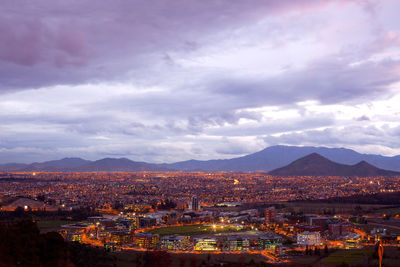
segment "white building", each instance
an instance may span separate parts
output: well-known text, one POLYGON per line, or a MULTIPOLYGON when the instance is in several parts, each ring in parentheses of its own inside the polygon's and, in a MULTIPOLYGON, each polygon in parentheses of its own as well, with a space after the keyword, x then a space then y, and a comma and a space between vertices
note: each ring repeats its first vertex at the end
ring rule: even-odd
POLYGON ((189 250, 193 247, 190 241, 190 237, 188 236, 181 236, 175 235, 171 235, 169 236, 163 236, 161 239, 161 247, 162 249, 173 250, 189 250))
POLYGON ((344 248, 347 249, 358 249, 362 248, 361 239, 361 235, 354 233, 350 233, 349 235, 345 236, 344 241, 344 248))
POLYGON ((214 238, 197 238, 195 239, 194 240, 194 250, 199 251, 214 251, 218 250, 217 244, 217 240, 214 238))
POLYGON ((297 236, 297 244, 303 246, 316 246, 321 244, 321 237, 319 232, 312 232, 304 231, 306 232, 299 233, 297 236))

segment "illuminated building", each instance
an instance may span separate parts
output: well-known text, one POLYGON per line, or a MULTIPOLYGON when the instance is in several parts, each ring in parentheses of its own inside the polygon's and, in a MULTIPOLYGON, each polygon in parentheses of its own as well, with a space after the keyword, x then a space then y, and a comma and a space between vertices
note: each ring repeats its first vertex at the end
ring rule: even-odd
POLYGON ((103 230, 98 230, 97 233, 97 239, 101 240, 105 240, 110 238, 111 235, 110 232, 103 230))
POLYGON ((108 243, 104 243, 104 249, 107 251, 112 251, 110 252, 116 251, 117 247, 117 244, 114 242, 106 242, 108 243))
POLYGON ((189 204, 189 209, 195 211, 199 211, 201 207, 200 202, 197 196, 195 194, 194 197, 193 195, 189 204))
POLYGON ((162 249, 173 250, 189 250, 193 247, 191 242, 190 241, 190 237, 188 236, 168 235, 170 236, 163 236, 161 239, 161 247, 162 249))
POLYGON ((276 217, 276 212, 275 207, 270 207, 265 210, 265 221, 266 223, 270 223, 274 221, 276 217))
POLYGON ((353 233, 351 233, 345 237, 344 242, 344 248, 347 249, 358 249, 362 247, 361 242, 361 235, 353 233))
POLYGON ((67 233, 66 237, 66 241, 73 242, 77 242, 81 243, 82 241, 82 235, 84 234, 77 232, 69 232, 71 233, 67 233))
POLYGON ((110 237, 111 241, 116 243, 119 244, 126 244, 130 243, 130 234, 126 232, 111 232, 110 237))
POLYGON ((129 229, 132 233, 133 232, 138 229, 140 228, 140 218, 137 216, 128 216, 127 218, 130 222, 129 229))
POLYGON ((92 217, 88 217, 86 220, 90 223, 94 224, 95 225, 99 225, 101 220, 104 218, 101 216, 90 216, 92 217))
POLYGON ((375 228, 370 232, 371 238, 372 238, 376 241, 383 239, 381 238, 388 235, 387 229, 383 228, 375 228))
POLYGON ((379 235, 377 236, 382 236, 387 235, 387 229, 383 228, 373 228, 375 229, 371 230, 371 235, 374 236, 379 235))
POLYGON ((156 248, 159 238, 160 237, 156 234, 146 233, 139 233, 133 236, 133 244, 141 248, 152 249, 156 248))
POLYGON ((319 232, 312 232, 304 231, 306 232, 299 233, 297 236, 297 244, 303 246, 316 246, 321 244, 321 237, 319 232))
POLYGON ((218 250, 217 244, 217 240, 214 238, 197 238, 195 239, 194 240, 194 250, 199 251, 214 251, 218 250))
POLYGON ((282 237, 272 232, 268 232, 268 233, 258 238, 258 248, 261 250, 273 250, 278 246, 282 245, 282 237))
POLYGON ((151 205, 137 204, 132 204, 124 207, 125 211, 129 211, 137 213, 144 213, 151 209, 151 205))
POLYGON ((229 251, 245 251, 249 250, 250 243, 248 238, 245 238, 232 236, 227 238, 226 243, 227 247, 229 251))

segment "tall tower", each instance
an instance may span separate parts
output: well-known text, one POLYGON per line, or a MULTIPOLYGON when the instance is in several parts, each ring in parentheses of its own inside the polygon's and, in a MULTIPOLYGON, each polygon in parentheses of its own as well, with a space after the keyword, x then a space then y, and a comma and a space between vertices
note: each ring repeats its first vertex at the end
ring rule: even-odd
POLYGON ((131 232, 135 232, 134 231, 139 229, 140 227, 140 217, 138 216, 130 216, 132 217, 128 217, 128 221, 129 219, 131 223, 130 222, 130 227, 129 227, 131 232))
POLYGON ((266 223, 270 223, 274 221, 276 216, 276 212, 275 207, 270 207, 265 210, 265 221, 266 223))
POLYGON ((195 194, 191 199, 190 203, 189 204, 189 209, 195 211, 199 211, 200 209, 200 202, 197 196, 195 194))

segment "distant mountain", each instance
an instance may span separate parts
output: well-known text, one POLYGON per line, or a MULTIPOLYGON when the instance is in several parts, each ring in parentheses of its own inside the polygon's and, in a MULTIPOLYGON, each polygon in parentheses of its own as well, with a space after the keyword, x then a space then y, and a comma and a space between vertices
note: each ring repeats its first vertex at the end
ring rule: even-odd
POLYGON ((8 163, 4 164, 0 164, 0 171, 17 171, 26 168, 28 165, 29 164, 17 163, 8 163))
POLYGON ((86 160, 79 158, 63 158, 65 159, 49 161, 38 163, 36 162, 24 167, 24 168, 20 170, 26 171, 67 171, 78 167, 91 162, 91 161, 86 160))
POLYGON ((106 158, 88 163, 75 168, 76 171, 167 171, 171 169, 160 166, 156 164, 152 164, 143 162, 137 162, 130 160, 126 158, 106 158))
POLYGON ((358 176, 362 177, 385 176, 396 176, 400 175, 400 172, 391 171, 380 169, 364 161, 362 161, 354 165, 347 165, 334 162, 316 153, 311 154, 296 160, 288 165, 274 170, 268 173, 271 175, 280 176, 358 176))
POLYGON ((209 160, 205 161, 193 160, 178 162, 170 164, 165 164, 162 166, 169 168, 186 171, 195 171, 199 170, 208 171, 237 171, 241 172, 252 171, 269 171, 286 165, 297 159, 313 153, 317 153, 333 161, 343 164, 353 165, 363 160, 380 168, 398 171, 400 171, 400 156, 388 157, 379 155, 365 154, 361 154, 351 149, 339 148, 313 147, 308 147, 286 146, 279 145, 266 148, 258 152, 241 157, 231 159, 217 160, 209 160))
POLYGON ((240 157, 229 159, 209 160, 205 161, 195 160, 191 160, 167 164, 154 164, 142 162, 137 162, 126 159, 115 159, 109 158, 96 161, 90 161, 78 158, 68 158, 40 163, 24 164, 11 163, 0 165, 0 171, 95 171, 132 171, 139 170, 156 171, 169 170, 192 171, 228 171, 239 172, 270 171, 288 164, 300 158, 313 153, 317 153, 330 160, 342 164, 349 165, 353 165, 359 162, 364 161, 379 168, 396 171, 400 171, 400 156, 388 157, 379 155, 365 154, 361 154, 353 150, 342 148, 310 147, 283 146, 279 145, 269 147, 255 153, 240 157))
POLYGON ((48 161, 40 163, 24 164, 11 163, 0 165, 0 171, 25 171, 29 172, 40 171, 106 171, 165 171, 172 170, 165 167, 154 164, 147 163, 143 162, 137 162, 124 158, 105 158, 100 160, 94 161, 86 160, 79 158, 63 158, 65 159, 58 160, 48 161))

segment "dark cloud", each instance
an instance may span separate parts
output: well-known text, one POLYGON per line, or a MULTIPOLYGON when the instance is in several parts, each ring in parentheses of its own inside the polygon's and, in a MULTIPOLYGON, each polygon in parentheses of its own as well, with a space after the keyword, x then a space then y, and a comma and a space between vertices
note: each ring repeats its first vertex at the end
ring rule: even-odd
POLYGON ((350 62, 340 60, 332 59, 315 62, 308 67, 300 71, 286 72, 276 77, 266 79, 236 80, 234 79, 217 81, 205 87, 210 88, 210 93, 215 93, 226 97, 236 103, 240 101, 254 106, 273 105, 284 105, 309 100, 315 100, 323 104, 329 104, 347 102, 360 98, 380 97, 385 95, 388 90, 388 86, 392 85, 400 80, 400 75, 394 70, 400 66, 400 62, 396 61, 384 62, 366 62, 353 66, 349 66, 350 62))
POLYGON ((76 0, 65 3, 59 1, 41 0, 30 2, 18 1, 4 1, 0 8, 0 31, 2 35, 0 42, 0 78, 2 90, 12 90, 64 84, 76 84, 89 82, 117 80, 130 78, 143 79, 144 74, 160 62, 160 56, 164 55, 167 63, 171 62, 167 51, 181 51, 186 52, 195 51, 205 43, 216 41, 214 36, 226 31, 232 31, 245 23, 253 23, 265 16, 295 11, 310 10, 328 5, 324 0, 303 0, 292 3, 272 0, 268 1, 257 0, 245 1, 197 1, 193 0, 163 1, 112 1, 76 0), (139 67, 141 73, 135 73, 139 67))

